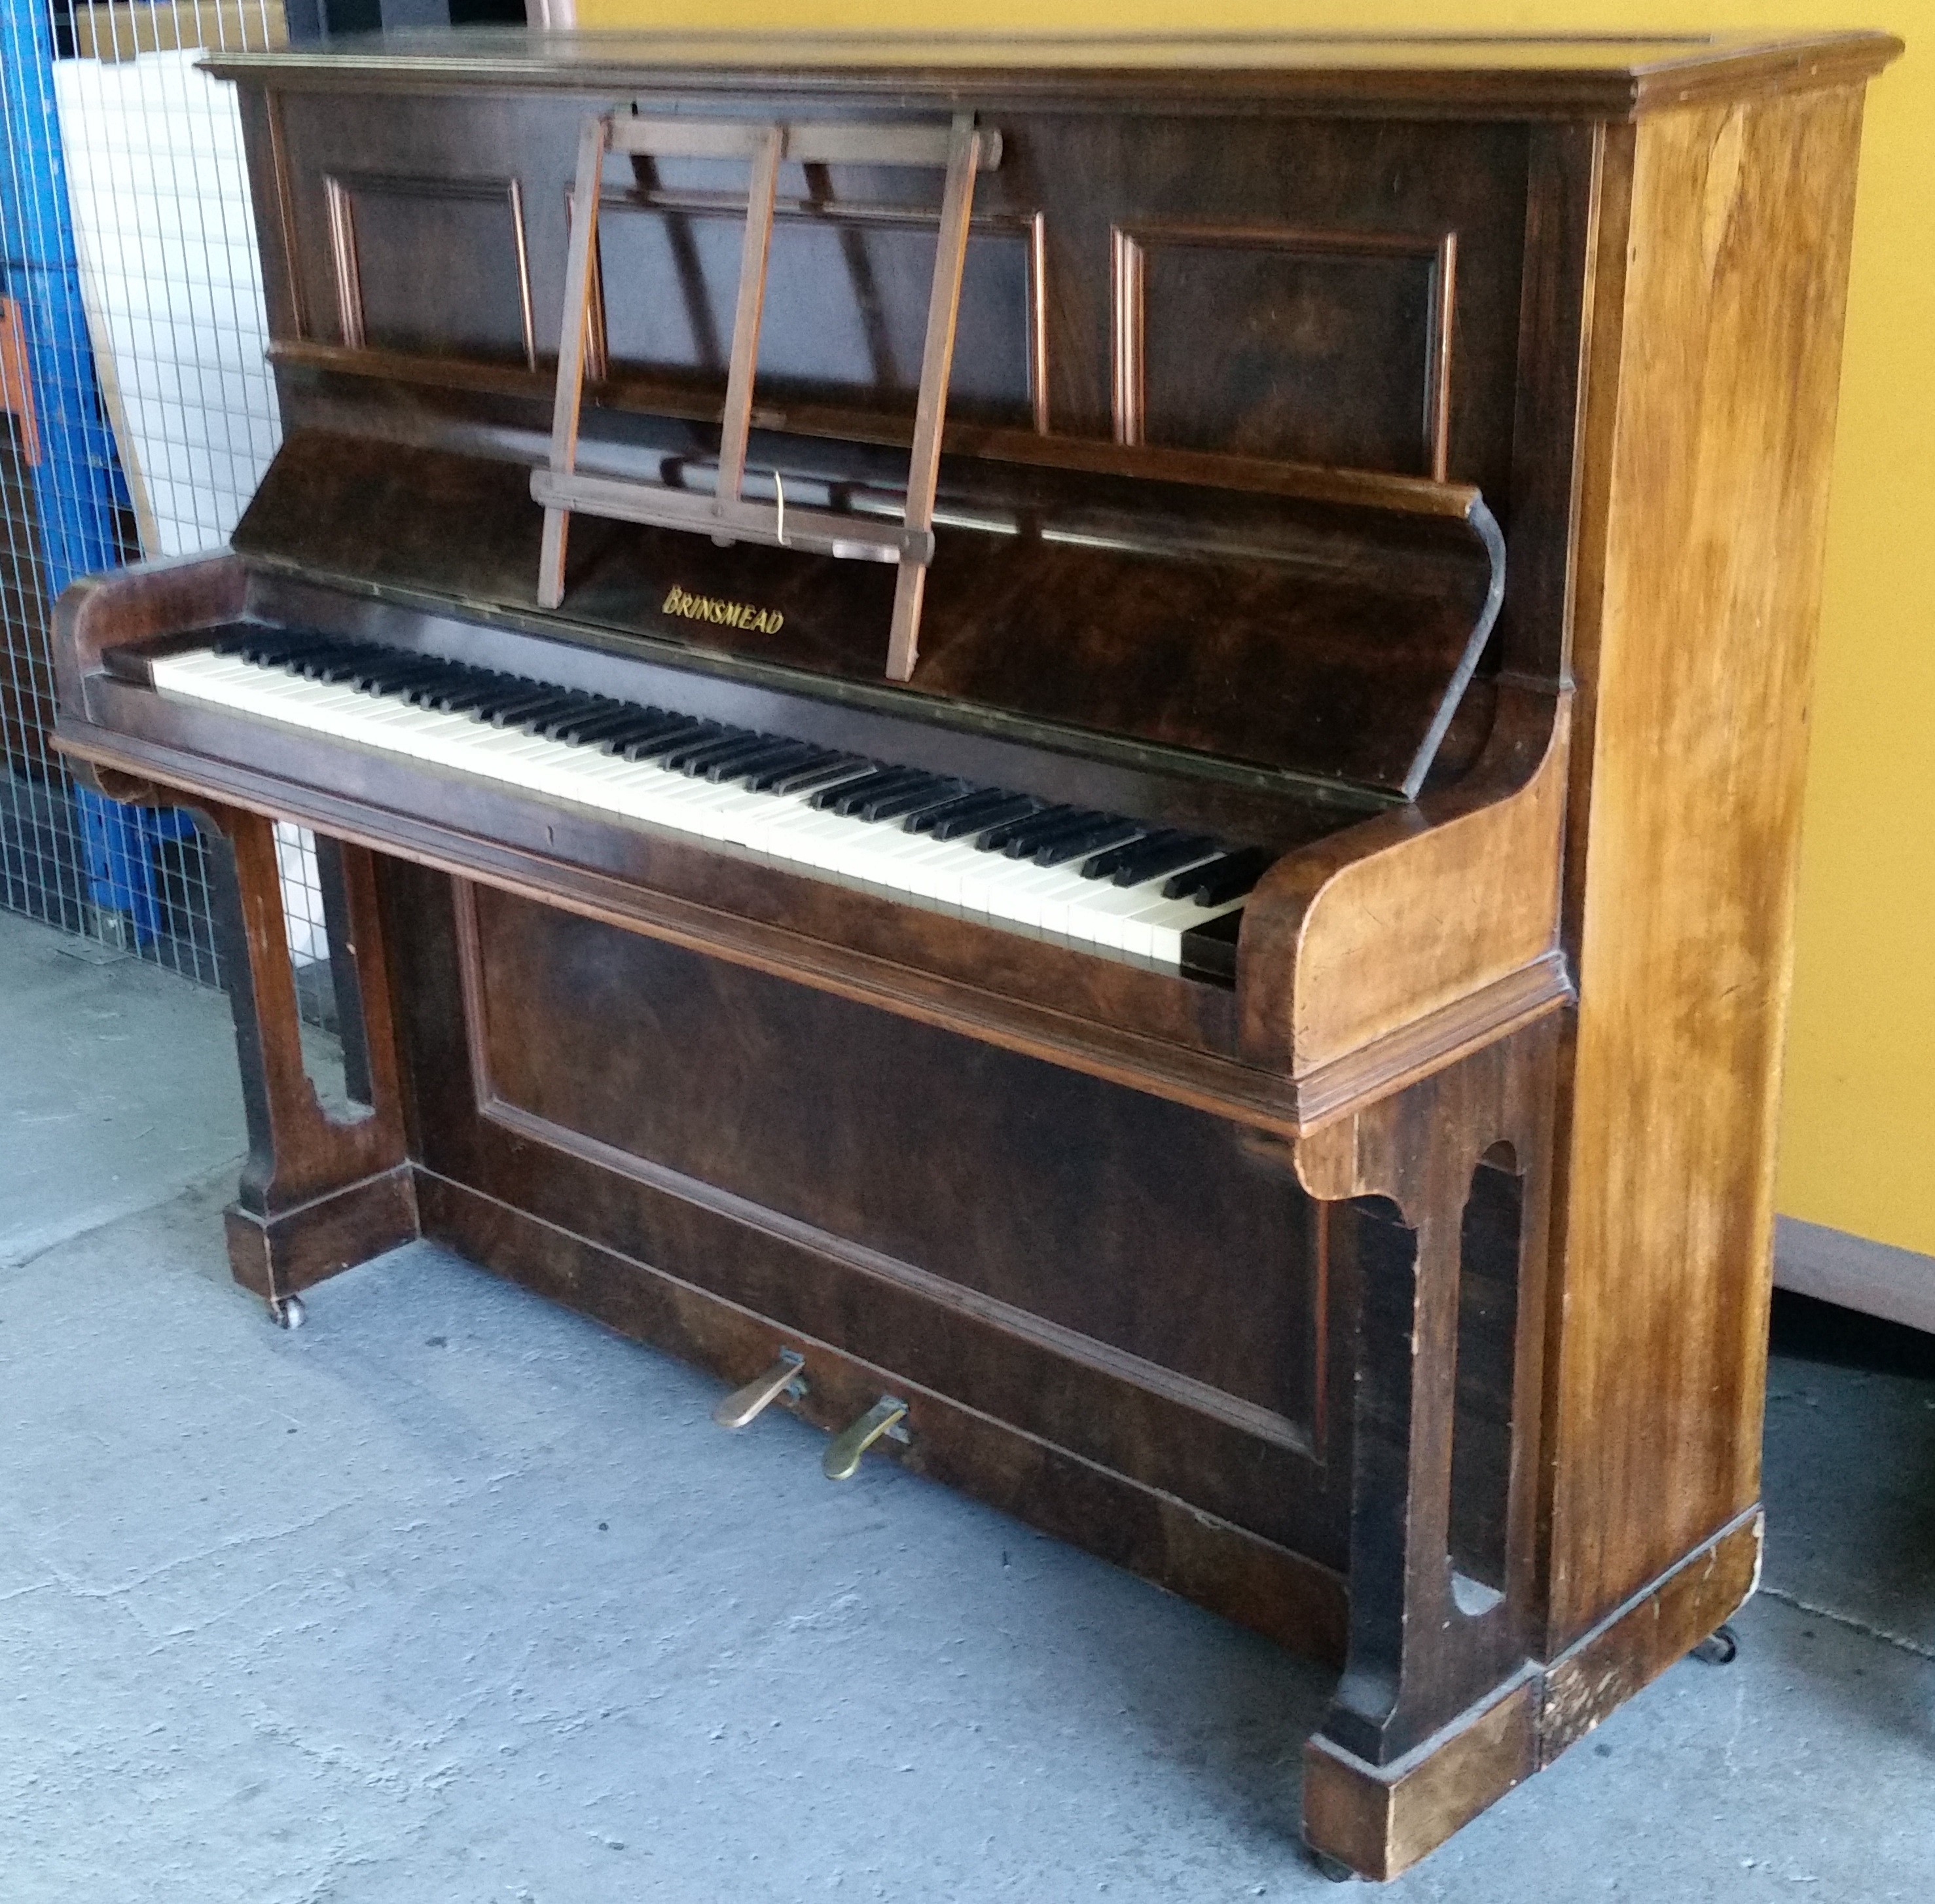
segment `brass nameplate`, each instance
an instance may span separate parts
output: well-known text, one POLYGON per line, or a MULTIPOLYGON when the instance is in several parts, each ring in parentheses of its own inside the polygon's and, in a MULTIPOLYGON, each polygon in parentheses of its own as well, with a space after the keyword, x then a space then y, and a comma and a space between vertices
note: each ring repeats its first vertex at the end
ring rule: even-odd
POLYGON ((692 594, 675 585, 670 588, 660 608, 663 614, 767 634, 777 633, 783 626, 783 615, 777 610, 761 609, 748 604, 692 594))

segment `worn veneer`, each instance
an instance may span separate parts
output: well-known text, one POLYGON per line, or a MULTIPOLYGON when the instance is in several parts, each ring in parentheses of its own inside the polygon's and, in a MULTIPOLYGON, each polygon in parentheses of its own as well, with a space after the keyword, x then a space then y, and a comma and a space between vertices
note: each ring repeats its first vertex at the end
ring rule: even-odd
POLYGON ((217 62, 241 89, 287 440, 226 555, 79 584, 60 605, 60 745, 110 792, 195 803, 233 851, 225 921, 252 1146, 228 1236, 236 1274, 270 1301, 419 1232, 738 1385, 797 1354, 805 1418, 837 1431, 890 1392, 907 1410, 886 1452, 1342 1669, 1304 1774, 1310 1842, 1361 1872, 1393 1875, 1554 1756, 1726 1618, 1755 1582, 1772 1152, 1805 721, 1862 86, 1898 49, 1881 35, 1594 41, 940 41, 484 35, 217 62), (327 629, 1267 847, 1227 984, 1160 973, 822 881, 451 772, 155 694, 148 663, 236 616, 327 629), (632 167, 603 174, 575 452, 578 468, 705 507, 723 428, 728 485, 880 524, 933 473, 934 545, 910 679, 890 680, 891 569, 573 512, 560 600, 543 606, 533 467, 548 462, 575 161, 599 115, 632 167), (729 376, 747 171, 691 154, 690 121, 846 125, 868 116, 987 134, 965 229, 946 421, 919 403, 938 188, 905 166, 778 164, 756 391, 729 376), (318 833, 355 1107, 326 1111, 303 1072, 270 822, 318 833))

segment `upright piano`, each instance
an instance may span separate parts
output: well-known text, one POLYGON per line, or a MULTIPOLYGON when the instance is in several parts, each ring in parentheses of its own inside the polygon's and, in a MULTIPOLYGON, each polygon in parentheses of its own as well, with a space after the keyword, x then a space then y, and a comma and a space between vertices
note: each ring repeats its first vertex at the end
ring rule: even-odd
POLYGON ((1330 1867, 1387 1877, 1420 1856, 1722 1625, 1755 1583, 1773 1135, 1807 705, 1863 89, 1899 47, 1879 34, 1643 41, 739 38, 481 33, 213 59, 240 91, 285 438, 226 552, 83 582, 60 604, 60 746, 102 791, 198 811, 214 845, 252 1147, 226 1232, 234 1274, 288 1322, 314 1282, 421 1235, 714 1373, 729 1425, 779 1405, 828 1431, 830 1476, 881 1458, 940 1479, 1342 1670, 1304 1763, 1304 1831, 1330 1867), (347 1102, 325 1101, 303 1069, 275 827, 314 833, 344 1032, 347 1102))

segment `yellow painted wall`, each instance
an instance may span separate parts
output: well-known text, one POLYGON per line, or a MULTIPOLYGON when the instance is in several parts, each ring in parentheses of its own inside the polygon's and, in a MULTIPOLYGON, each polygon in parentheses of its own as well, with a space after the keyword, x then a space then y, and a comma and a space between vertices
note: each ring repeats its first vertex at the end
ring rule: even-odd
POLYGON ((1463 0, 1439 8, 1381 0, 1200 0, 1194 6, 1137 0, 578 0, 581 25, 1116 31, 1410 28, 1644 31, 1650 29, 1879 26, 1908 41, 1911 51, 1870 90, 1855 249, 1804 841, 1795 995, 1783 1137, 1779 1204, 1788 1214, 1909 1249, 1935 1254, 1935 0, 1463 0))

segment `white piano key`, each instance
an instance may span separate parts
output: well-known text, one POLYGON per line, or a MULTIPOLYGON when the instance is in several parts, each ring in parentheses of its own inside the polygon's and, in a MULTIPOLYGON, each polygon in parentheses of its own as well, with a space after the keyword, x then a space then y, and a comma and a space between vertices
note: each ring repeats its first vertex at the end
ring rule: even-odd
POLYGON ((1175 869, 1133 887, 1082 877, 1079 860, 1049 868, 977 848, 972 836, 943 842, 897 823, 840 815, 811 805, 823 787, 793 793, 756 792, 729 778, 717 782, 649 760, 629 761, 599 748, 497 726, 470 711, 447 712, 414 706, 401 696, 312 680, 282 669, 203 651, 162 657, 152 664, 158 690, 433 763, 744 853, 806 874, 988 922, 1018 933, 1064 941, 1173 969, 1179 963, 1183 933, 1242 905, 1241 899, 1214 907, 1163 898, 1161 889, 1175 869))

